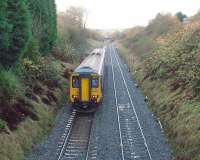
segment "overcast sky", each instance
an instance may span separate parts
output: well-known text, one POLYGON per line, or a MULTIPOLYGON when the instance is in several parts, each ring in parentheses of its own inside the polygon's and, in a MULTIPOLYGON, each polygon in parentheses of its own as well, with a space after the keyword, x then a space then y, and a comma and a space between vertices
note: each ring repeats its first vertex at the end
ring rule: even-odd
POLYGON ((77 6, 82 7, 86 9, 88 14, 87 26, 90 28, 103 29, 115 29, 126 28, 139 25, 147 25, 150 20, 155 17, 156 14, 160 12, 170 12, 174 14, 179 11, 181 11, 186 14, 190 16, 195 14, 200 8, 200 0, 56 0, 57 8, 57 12, 65 11, 67 7, 72 6, 77 6))

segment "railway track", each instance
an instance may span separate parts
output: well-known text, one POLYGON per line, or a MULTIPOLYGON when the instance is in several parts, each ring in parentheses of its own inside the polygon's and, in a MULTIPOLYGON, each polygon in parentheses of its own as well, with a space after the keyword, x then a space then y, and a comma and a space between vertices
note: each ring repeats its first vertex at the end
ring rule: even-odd
POLYGON ((122 70, 120 63, 113 47, 114 46, 110 46, 110 56, 111 60, 112 70, 114 89, 115 99, 115 103, 117 110, 118 123, 119 133, 121 152, 121 154, 122 160, 132 159, 145 160, 152 160, 152 156, 151 154, 142 128, 134 105, 133 106, 133 101, 130 95, 129 89, 122 70), (116 79, 116 74, 120 75, 121 79, 116 79), (119 92, 118 90, 123 90, 123 92, 119 92))
POLYGON ((88 158, 89 149, 90 139, 90 134, 93 120, 94 114, 94 113, 87 114, 81 113, 79 113, 74 110, 71 115, 67 124, 66 127, 65 133, 63 135, 61 144, 58 152, 57 153, 57 160, 69 160, 74 159, 87 160, 88 158))

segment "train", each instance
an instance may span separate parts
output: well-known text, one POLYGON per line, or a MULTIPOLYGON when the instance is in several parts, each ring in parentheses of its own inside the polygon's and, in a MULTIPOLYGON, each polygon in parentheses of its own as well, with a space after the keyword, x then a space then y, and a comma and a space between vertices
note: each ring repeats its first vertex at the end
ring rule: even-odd
POLYGON ((69 93, 71 103, 73 108, 74 108, 81 112, 92 112, 96 110, 99 105, 102 101, 103 97, 104 79, 104 73, 105 53, 105 47, 100 47, 102 48, 97 48, 92 51, 73 72, 70 77, 70 91, 69 89, 70 95, 69 93))

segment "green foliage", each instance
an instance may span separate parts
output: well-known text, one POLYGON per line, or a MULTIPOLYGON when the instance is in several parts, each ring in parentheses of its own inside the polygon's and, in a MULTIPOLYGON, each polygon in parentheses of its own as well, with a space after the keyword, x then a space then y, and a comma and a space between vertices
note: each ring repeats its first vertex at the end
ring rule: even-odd
POLYGON ((22 63, 23 69, 21 67, 21 71, 22 69, 24 73, 24 79, 31 78, 32 80, 36 80, 34 79, 39 78, 45 80, 57 80, 58 74, 54 66, 53 62, 51 62, 49 63, 45 58, 41 57, 36 61, 38 62, 35 62, 27 58, 23 59, 22 63))
POLYGON ((25 49, 28 44, 30 36, 30 26, 31 24, 29 11, 27 5, 26 0, 7 0, 7 17, 8 23, 11 27, 12 25, 11 30, 10 29, 8 40, 9 38, 9 47, 6 48, 5 47, 3 52, 1 52, 1 62, 3 66, 8 68, 9 67, 14 66, 23 55, 25 49))
POLYGON ((49 53, 55 43, 57 36, 56 11, 55 0, 2 0, 0 3, 0 61, 1 65, 5 68, 9 68, 15 66, 22 57, 29 57, 34 59, 38 56, 39 50, 44 54, 49 53))
MULTIPOLYGON (((154 79, 161 79, 159 78, 166 79, 172 79, 171 85, 173 89, 176 85, 175 89, 178 89, 180 87, 185 87, 186 84, 192 87, 194 92, 197 94, 199 93, 200 83, 200 69, 199 71, 200 64, 197 58, 200 50, 199 46, 200 42, 199 36, 200 32, 199 28, 191 30, 189 30, 179 37, 179 40, 175 43, 172 44, 174 45, 169 44, 165 44, 161 45, 156 49, 155 49, 153 54, 147 57, 146 62, 147 66, 147 72, 150 77, 154 79)), ((165 38, 168 39, 173 39, 173 35, 170 36, 165 38)), ((181 32, 182 34, 181 28, 179 32, 181 32)))
POLYGON ((18 73, 21 78, 27 82, 31 82, 31 81, 36 79, 39 75, 40 73, 41 75, 41 70, 42 66, 39 64, 37 63, 39 62, 35 62, 28 58, 24 58, 22 61, 22 64, 20 65, 18 73))
POLYGON ((186 17, 187 19, 187 16, 181 12, 177 12, 176 15, 180 22, 183 22, 186 17))
MULTIPOLYGON (((9 35, 11 27, 9 23, 8 22, 6 8, 7 10, 7 0, 1 0, 0 3, 0 53, 5 53, 9 46, 9 35)), ((0 54, 0 59, 2 59, 2 54, 0 54)))
POLYGON ((58 80, 58 75, 57 71, 54 67, 54 66, 53 62, 49 63, 50 62, 46 59, 42 57, 39 57, 36 61, 32 61, 34 60, 28 58, 24 58, 21 62, 21 65, 15 70, 16 74, 20 77, 25 84, 29 86, 32 86, 32 84, 36 79, 45 80, 58 80))
POLYGON ((41 53, 46 55, 52 48, 56 40, 57 36, 57 31, 56 14, 56 10, 55 1, 53 0, 29 0, 29 7, 31 11, 32 19, 32 31, 34 38, 38 40, 40 47, 40 51, 41 53))
POLYGON ((3 121, 0 117, 0 130, 4 129, 6 125, 5 121, 3 121))
POLYGON ((23 57, 26 58, 28 58, 34 61, 38 61, 36 60, 40 57, 39 46, 38 41, 33 37, 32 37, 28 45, 23 57))
POLYGON ((11 98, 17 96, 19 94, 21 95, 23 93, 22 86, 19 81, 15 74, 11 71, 7 71, 2 69, 0 71, 0 98, 6 99, 7 98, 11 98))
POLYGON ((53 62, 50 63, 45 65, 42 65, 41 72, 40 76, 39 74, 40 78, 41 78, 45 80, 48 80, 59 81, 57 70, 57 69, 53 67, 57 64, 53 64, 55 63, 53 62))

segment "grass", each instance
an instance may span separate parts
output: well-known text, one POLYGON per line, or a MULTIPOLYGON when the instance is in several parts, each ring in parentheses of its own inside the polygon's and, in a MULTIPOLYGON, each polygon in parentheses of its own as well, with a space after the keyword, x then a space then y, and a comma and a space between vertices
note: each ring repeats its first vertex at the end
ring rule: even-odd
POLYGON ((138 55, 124 47, 120 44, 118 44, 118 48, 119 52, 125 60, 129 66, 132 74, 137 81, 143 93, 149 97, 149 101, 150 109, 160 118, 172 149, 177 160, 200 160, 200 125, 199 127, 200 121, 200 104, 199 99, 194 97, 190 97, 190 93, 191 91, 189 87, 184 88, 186 89, 179 88, 175 90, 171 90, 169 86, 171 85, 171 79, 164 80, 156 79, 152 79, 144 78, 146 74, 146 68, 142 59, 138 55))
POLYGON ((23 122, 20 124, 17 130, 8 134, 4 133, 0 134, 0 145, 1 143, 0 152, 0 159, 5 160, 20 160, 24 159, 24 156, 26 152, 30 150, 31 146, 40 140, 43 136, 47 134, 50 130, 54 123, 55 112, 54 114, 54 112, 43 105, 39 105, 35 103, 34 105, 40 120, 38 121, 34 121, 29 118, 28 118, 23 122))

